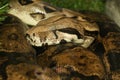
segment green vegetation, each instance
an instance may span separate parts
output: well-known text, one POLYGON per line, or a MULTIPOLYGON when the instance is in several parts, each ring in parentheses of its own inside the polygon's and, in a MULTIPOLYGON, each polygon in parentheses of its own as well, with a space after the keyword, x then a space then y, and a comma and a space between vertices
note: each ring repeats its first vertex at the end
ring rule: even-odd
POLYGON ((3 21, 5 18, 6 17, 1 15, 5 13, 6 13, 8 9, 8 0, 0 0, 0 24, 2 20, 3 21))
POLYGON ((105 7, 104 9, 105 4, 104 0, 44 0, 46 1, 53 5, 58 7, 62 7, 74 10, 77 11, 81 11, 79 10, 85 11, 83 10, 87 11, 85 10, 91 11, 104 12, 105 7))
MULTIPOLYGON (((70 9, 77 11, 82 11, 80 10, 85 11, 87 11, 85 10, 90 11, 104 12, 104 4, 105 6, 104 0, 44 0, 42 1, 46 1, 53 5, 57 7, 59 7, 64 8, 62 7, 70 9)), ((0 0, 0 18, 0 22, 4 20, 5 17, 3 16, 1 16, 1 14, 3 14, 7 12, 8 8, 8 1, 10 0, 0 0)))

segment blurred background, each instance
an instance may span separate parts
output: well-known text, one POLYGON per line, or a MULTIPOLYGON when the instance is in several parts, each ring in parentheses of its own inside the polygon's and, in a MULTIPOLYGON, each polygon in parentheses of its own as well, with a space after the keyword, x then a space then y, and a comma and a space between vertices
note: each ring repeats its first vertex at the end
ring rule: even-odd
POLYGON ((43 0, 46 1, 53 5, 60 7, 68 8, 73 10, 78 11, 82 10, 83 11, 84 10, 91 11, 104 12, 105 7, 104 9, 105 6, 105 0, 43 0))
MULTIPOLYGON (((105 0, 42 0, 45 1, 55 6, 63 8, 63 7, 66 8, 76 11, 91 11, 95 12, 104 13, 105 9, 105 0)), ((0 0, 0 14, 3 14, 7 12, 8 8, 8 4, 9 0, 0 0)), ((0 16, 0 22, 4 20, 4 17, 2 16, 0 16)))

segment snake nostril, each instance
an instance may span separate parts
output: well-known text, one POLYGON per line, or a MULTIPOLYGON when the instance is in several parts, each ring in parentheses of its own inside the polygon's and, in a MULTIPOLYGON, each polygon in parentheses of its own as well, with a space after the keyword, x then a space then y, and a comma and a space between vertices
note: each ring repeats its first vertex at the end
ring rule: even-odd
POLYGON ((26 38, 30 38, 30 35, 26 33, 25 36, 26 38))

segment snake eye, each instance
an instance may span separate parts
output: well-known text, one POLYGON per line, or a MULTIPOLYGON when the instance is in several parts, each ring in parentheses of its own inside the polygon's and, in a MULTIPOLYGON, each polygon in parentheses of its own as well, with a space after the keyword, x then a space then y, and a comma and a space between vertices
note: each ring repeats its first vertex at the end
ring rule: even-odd
POLYGON ((31 0, 18 0, 21 5, 25 5, 33 3, 33 1, 31 0))
POLYGON ((45 18, 45 15, 41 13, 32 13, 29 15, 33 18, 37 21, 38 21, 45 18))
POLYGON ((30 35, 26 33, 25 36, 26 37, 30 38, 30 35))

